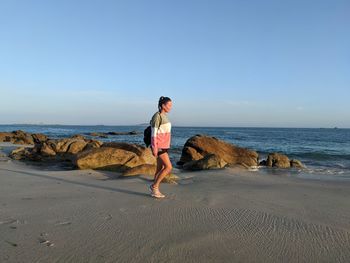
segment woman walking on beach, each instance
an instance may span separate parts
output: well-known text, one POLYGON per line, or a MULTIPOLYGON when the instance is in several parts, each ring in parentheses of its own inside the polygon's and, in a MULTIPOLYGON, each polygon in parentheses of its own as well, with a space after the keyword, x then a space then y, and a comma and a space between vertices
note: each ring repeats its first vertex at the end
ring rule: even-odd
POLYGON ((157 159, 157 166, 153 184, 149 185, 153 197, 160 198, 166 197, 160 192, 159 187, 161 182, 166 175, 170 174, 172 169, 172 165, 168 153, 168 149, 170 148, 171 134, 171 124, 166 114, 171 110, 172 106, 172 102, 170 98, 161 96, 158 103, 158 110, 153 116, 150 122, 151 128, 151 147, 152 153, 157 159))

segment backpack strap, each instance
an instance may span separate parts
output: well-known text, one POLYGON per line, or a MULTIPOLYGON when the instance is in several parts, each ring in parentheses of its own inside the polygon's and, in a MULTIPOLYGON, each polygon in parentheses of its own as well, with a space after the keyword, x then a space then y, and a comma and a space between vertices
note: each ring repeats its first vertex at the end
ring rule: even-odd
POLYGON ((160 117, 160 121, 158 129, 160 128, 162 122, 162 118, 160 112, 158 110, 158 113, 160 117))

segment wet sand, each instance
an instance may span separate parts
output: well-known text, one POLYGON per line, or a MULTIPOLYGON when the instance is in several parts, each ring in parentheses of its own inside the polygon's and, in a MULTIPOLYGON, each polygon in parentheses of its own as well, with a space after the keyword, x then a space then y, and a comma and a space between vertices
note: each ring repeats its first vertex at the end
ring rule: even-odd
POLYGON ((134 177, 116 180, 115 173, 89 170, 56 171, 28 165, 2 157, 0 159, 0 262, 350 262, 350 182, 309 180, 280 175, 271 175, 234 169, 181 173, 182 179, 178 185, 162 184, 161 189, 167 197, 161 200, 150 197, 148 187, 149 180, 145 177, 134 177))

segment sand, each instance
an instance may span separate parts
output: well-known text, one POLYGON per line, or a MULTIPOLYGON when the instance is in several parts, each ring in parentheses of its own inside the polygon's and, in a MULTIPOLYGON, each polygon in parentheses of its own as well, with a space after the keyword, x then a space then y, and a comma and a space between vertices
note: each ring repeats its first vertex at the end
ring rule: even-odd
POLYGON ((178 185, 162 184, 161 190, 167 197, 161 200, 150 197, 148 187, 149 179, 142 177, 119 179, 111 172, 87 170, 64 171, 32 166, 0 156, 0 262, 221 262, 350 262, 350 182, 342 181, 308 180, 289 176, 265 174, 256 172, 231 169, 181 173, 181 179, 178 185))

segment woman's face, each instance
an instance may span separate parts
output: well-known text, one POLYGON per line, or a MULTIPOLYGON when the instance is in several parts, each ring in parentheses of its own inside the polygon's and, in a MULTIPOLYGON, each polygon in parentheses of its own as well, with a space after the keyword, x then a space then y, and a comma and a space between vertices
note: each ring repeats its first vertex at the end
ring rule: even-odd
POLYGON ((171 110, 172 106, 172 101, 170 101, 166 102, 166 103, 162 105, 162 109, 163 108, 165 112, 169 112, 171 110))

